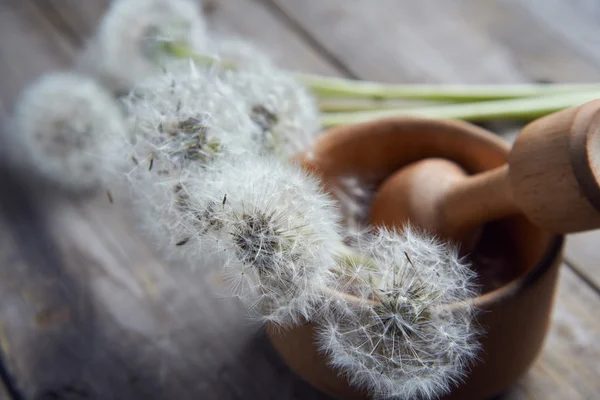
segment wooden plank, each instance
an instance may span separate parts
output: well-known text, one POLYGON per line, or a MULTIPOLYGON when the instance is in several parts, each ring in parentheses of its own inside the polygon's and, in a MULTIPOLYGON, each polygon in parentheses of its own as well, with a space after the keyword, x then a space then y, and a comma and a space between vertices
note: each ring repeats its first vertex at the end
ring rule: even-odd
POLYGON ((574 0, 567 2, 556 0, 529 0, 525 1, 519 0, 504 0, 512 7, 526 12, 530 18, 535 19, 549 31, 570 47, 577 50, 583 56, 591 60, 596 64, 600 64, 600 42, 598 38, 600 31, 597 21, 600 16, 600 10, 599 3, 595 0, 574 0))
POLYGON ((381 0, 376 5, 366 0, 360 0, 350 3, 334 0, 312 1, 310 6, 291 0, 266 0, 274 3, 347 66, 359 78, 398 82, 422 81, 427 82, 445 81, 460 82, 503 82, 519 80, 522 76, 510 57, 497 49, 497 44, 487 37, 473 34, 473 30, 459 19, 454 2, 410 1, 381 0), (464 73, 465 67, 469 70, 469 74, 464 73))
POLYGON ((62 36, 58 35, 47 20, 41 17, 38 10, 26 1, 22 2, 11 0, 0 5, 0 76, 2 76, 2 89, 0 93, 0 109, 7 113, 11 109, 13 100, 27 82, 44 72, 61 68, 67 65, 72 54, 72 50, 62 36), (37 25, 31 25, 28 21, 36 21, 37 25))
MULTIPOLYGON (((332 53, 360 78, 399 82, 412 81, 467 83, 481 82, 498 83, 547 79, 565 81, 596 81, 600 76, 596 63, 584 57, 561 40, 557 32, 549 30, 517 7, 512 7, 501 0, 491 1, 465 0, 450 2, 431 0, 416 1, 406 0, 379 0, 376 5, 368 0, 357 0, 350 3, 340 0, 314 0, 309 3, 291 0, 263 0, 277 6, 332 53)), ((559 19, 553 23, 559 26, 563 21, 559 19)))
POLYGON ((596 288, 600 287, 600 231, 594 231, 569 235, 565 258, 569 264, 584 272, 586 277, 596 288))
POLYGON ((68 36, 71 41, 77 45, 81 46, 87 37, 92 36, 96 27, 100 16, 104 13, 111 1, 112 0, 87 0, 83 1, 77 0, 60 0, 56 1, 50 0, 29 0, 38 6, 43 11, 45 16, 61 31, 68 36))
POLYGON ((546 399, 551 400, 586 400, 597 399, 600 394, 600 345, 596 337, 600 329, 600 321, 597 317, 597 311, 600 306, 600 299, 594 291, 582 284, 581 280, 567 267, 563 266, 558 287, 557 300, 553 315, 552 327, 548 336, 541 356, 525 378, 501 399, 520 400, 546 399))
POLYGON ((564 10, 571 6, 570 15, 577 14, 576 18, 565 20, 558 15, 544 21, 538 16, 551 9, 556 9, 559 2, 546 2, 534 0, 515 1, 498 0, 487 2, 480 2, 476 0, 463 0, 456 3, 463 20, 481 34, 489 36, 503 47, 505 52, 511 57, 518 68, 528 80, 535 80, 565 82, 597 82, 600 78, 600 71, 598 71, 598 60, 582 51, 583 43, 589 40, 585 35, 580 37, 579 43, 567 39, 561 30, 556 29, 559 25, 568 31, 577 31, 580 26, 590 26, 585 10, 571 3, 560 6, 564 10), (538 3, 533 12, 527 10, 533 3, 538 3))

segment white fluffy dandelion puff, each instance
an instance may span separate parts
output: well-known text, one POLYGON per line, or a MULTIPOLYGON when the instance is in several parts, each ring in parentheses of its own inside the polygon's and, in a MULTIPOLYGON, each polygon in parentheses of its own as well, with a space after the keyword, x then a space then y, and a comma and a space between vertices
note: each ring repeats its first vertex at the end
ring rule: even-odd
POLYGON ((131 185, 135 210, 138 215, 141 229, 168 259, 183 253, 173 245, 180 241, 182 226, 182 209, 179 205, 190 180, 199 181, 221 158, 239 156, 249 152, 256 152, 251 139, 253 124, 237 94, 215 76, 207 73, 199 74, 192 65, 185 68, 179 66, 175 72, 170 70, 141 82, 124 100, 131 137, 131 154, 128 158, 132 167, 127 174, 131 185))
POLYGON ((111 5, 101 22, 96 36, 91 40, 87 48, 81 56, 79 63, 83 69, 96 75, 115 91, 128 91, 138 80, 158 72, 161 64, 171 57, 162 48, 170 44, 181 45, 194 50, 202 50, 206 45, 206 29, 204 19, 196 1, 186 0, 115 0, 111 5))
POLYGON ((22 92, 18 100, 10 128, 6 132, 6 145, 11 159, 24 167, 33 169, 48 179, 73 190, 87 190, 108 182, 114 179, 125 157, 123 150, 126 139, 126 129, 121 109, 108 92, 90 78, 71 73, 55 73, 41 77, 22 92))
POLYGON ((281 163, 272 157, 262 158, 249 157, 237 160, 206 178, 199 187, 189 190, 189 219, 187 224, 196 232, 188 244, 192 245, 199 240, 204 247, 224 257, 223 275, 233 291, 246 305, 260 313, 263 318, 277 325, 288 325, 310 317, 319 306, 323 287, 331 286, 332 270, 335 266, 334 249, 339 240, 336 205, 322 191, 317 181, 297 167, 281 163))
POLYGON ((403 233, 384 230, 369 234, 358 241, 358 249, 363 258, 357 256, 354 268, 348 268, 344 289, 355 297, 341 297, 332 302, 331 310, 324 315, 320 335, 320 346, 330 357, 331 363, 347 376, 354 386, 366 389, 377 398, 434 398, 444 394, 463 377, 478 351, 478 330, 474 321, 475 313, 470 301, 475 296, 474 273, 458 257, 456 250, 407 228, 403 233))
POLYGON ((233 41, 225 44, 221 44, 222 57, 237 60, 237 68, 225 70, 222 75, 224 80, 244 99, 247 112, 255 123, 255 139, 264 149, 277 155, 282 159, 286 159, 308 149, 321 129, 318 107, 306 88, 289 73, 278 68, 257 50, 253 58, 248 46, 242 45, 236 46, 233 41), (236 48, 239 53, 236 58, 236 48))
POLYGON ((250 135, 254 126, 251 119, 245 112, 243 103, 235 92, 215 75, 206 73, 198 73, 193 65, 183 68, 178 68, 176 72, 167 71, 141 82, 124 100, 133 142, 132 159, 138 172, 149 172, 145 175, 172 176, 191 165, 206 166, 215 158, 225 154, 237 155, 255 151, 250 135))

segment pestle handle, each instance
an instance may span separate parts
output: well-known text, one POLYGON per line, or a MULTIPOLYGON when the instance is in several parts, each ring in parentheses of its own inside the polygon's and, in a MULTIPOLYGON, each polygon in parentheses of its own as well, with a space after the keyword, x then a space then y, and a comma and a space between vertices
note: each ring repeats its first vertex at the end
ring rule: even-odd
POLYGON ((509 156, 508 178, 512 199, 517 206, 532 222, 549 231, 556 233, 569 233, 600 228, 600 100, 594 100, 583 105, 563 110, 531 122, 520 133, 509 156))
MULTIPOLYGON (((512 198, 507 164, 497 168, 457 180, 449 188, 438 203, 436 208, 439 214, 437 216, 440 224, 437 228, 442 235, 459 239, 464 243, 469 236, 469 232, 473 232, 488 221, 499 219, 507 216, 520 213, 512 198)), ((446 166, 446 170, 451 169, 446 166)))

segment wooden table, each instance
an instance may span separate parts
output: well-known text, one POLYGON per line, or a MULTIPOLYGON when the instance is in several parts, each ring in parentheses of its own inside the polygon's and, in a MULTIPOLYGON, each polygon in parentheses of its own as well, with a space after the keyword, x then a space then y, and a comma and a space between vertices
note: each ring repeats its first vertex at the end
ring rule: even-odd
MULTIPOLYGON (((73 198, 20 178, 8 167, 0 165, 0 341, 2 367, 0 397, 18 399, 325 399, 286 368, 259 329, 245 318, 243 309, 233 301, 212 295, 210 286, 192 271, 159 262, 148 246, 134 234, 130 218, 117 201, 112 207, 103 195, 93 198, 73 198)), ((282 66, 310 72, 392 82, 508 83, 546 80, 564 82, 600 82, 600 3, 596 0, 451 0, 214 0, 208 17, 212 28, 224 33, 241 35, 265 47, 282 66)), ((568 242, 550 335, 536 365, 503 399, 595 399, 600 397, 600 233, 573 235, 568 242)), ((16 95, 34 76, 69 66, 86 36, 90 35, 109 0, 0 0, 0 114, 9 114, 16 95)), ((488 125, 502 134, 516 130, 513 124, 488 125)))

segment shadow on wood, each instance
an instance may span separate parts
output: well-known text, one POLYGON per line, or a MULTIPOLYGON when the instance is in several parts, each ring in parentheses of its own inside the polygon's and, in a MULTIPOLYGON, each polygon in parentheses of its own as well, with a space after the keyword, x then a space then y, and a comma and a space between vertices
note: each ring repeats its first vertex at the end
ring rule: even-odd
POLYGON ((27 187, 6 168, 0 169, 4 191, 0 199, 0 322, 0 344, 12 376, 26 399, 188 399, 213 398, 224 399, 287 398, 318 399, 325 398, 292 374, 280 360, 258 326, 247 319, 246 312, 232 299, 216 296, 205 273, 161 264, 129 227, 130 222, 120 207, 111 205, 105 197, 74 199, 53 190, 27 187))

